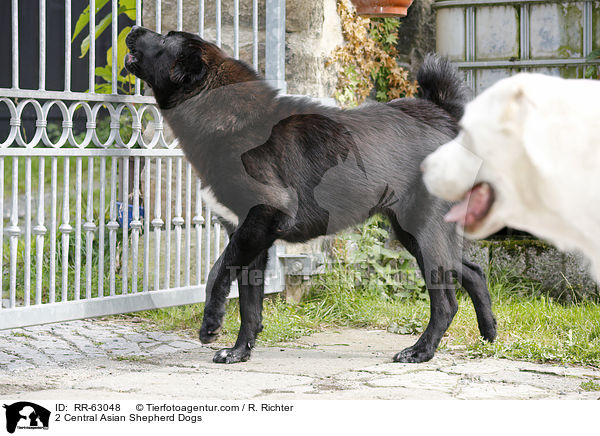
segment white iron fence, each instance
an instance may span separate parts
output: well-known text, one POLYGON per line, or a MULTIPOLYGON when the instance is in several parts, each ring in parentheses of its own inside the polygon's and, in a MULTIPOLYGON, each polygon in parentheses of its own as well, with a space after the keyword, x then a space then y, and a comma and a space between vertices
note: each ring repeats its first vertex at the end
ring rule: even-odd
MULTIPOLYGON (((19 88, 19 14, 24 2, 12 0, 11 51, 12 87, 0 88, 0 103, 9 114, 8 136, 0 139, 0 265, 0 329, 72 319, 128 312, 204 301, 204 288, 210 267, 227 241, 227 236, 202 199, 200 182, 174 140, 169 140, 163 129, 163 121, 152 97, 143 95, 140 81, 136 79, 133 95, 125 95, 118 90, 118 70, 119 0, 110 0, 112 53, 111 75, 112 94, 95 93, 97 61, 105 53, 97 53, 95 47, 96 4, 107 3, 101 0, 90 0, 88 71, 89 92, 71 91, 72 33, 75 24, 70 1, 64 1, 64 90, 46 90, 46 70, 56 59, 46 59, 46 6, 53 0, 39 0, 39 89, 19 88), (25 126, 26 113, 34 114, 35 125, 25 126)), ((266 78, 284 89, 284 0, 249 1, 247 7, 251 12, 251 41, 240 41, 240 0, 232 0, 233 24, 227 26, 233 33, 233 56, 240 56, 240 42, 251 46, 251 63, 259 67, 259 46, 264 41, 266 78), (264 17, 264 25, 259 25, 259 17, 264 17)), ((214 12, 215 43, 220 44, 223 36, 221 0, 206 2, 196 1, 199 16, 197 32, 202 36, 208 27, 204 17, 214 12)), ((271 256, 267 274, 266 292, 282 291, 282 285, 278 256, 271 256)), ((154 28, 160 32, 165 11, 161 0, 153 3, 155 14, 154 28)), ((178 0, 175 9, 177 30, 183 28, 184 3, 178 0)), ((136 0, 135 22, 142 25, 142 1, 136 0)))

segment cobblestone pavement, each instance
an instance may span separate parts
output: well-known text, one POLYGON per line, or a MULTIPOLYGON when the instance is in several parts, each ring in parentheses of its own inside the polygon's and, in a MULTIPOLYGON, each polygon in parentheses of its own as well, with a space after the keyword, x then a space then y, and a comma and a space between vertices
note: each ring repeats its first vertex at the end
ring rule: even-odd
POLYGON ((469 359, 459 351, 442 351, 430 362, 423 364, 397 364, 391 362, 391 356, 400 349, 413 343, 416 337, 395 335, 383 331, 349 330, 323 332, 276 347, 257 347, 250 362, 228 366, 213 364, 211 359, 216 347, 204 347, 199 341, 176 334, 145 330, 138 325, 121 321, 92 320, 33 327, 0 332, 0 398, 49 399, 245 399, 250 398, 273 399, 594 399, 600 399, 600 392, 584 390, 584 386, 600 386, 600 371, 592 368, 570 367, 495 359, 469 359))

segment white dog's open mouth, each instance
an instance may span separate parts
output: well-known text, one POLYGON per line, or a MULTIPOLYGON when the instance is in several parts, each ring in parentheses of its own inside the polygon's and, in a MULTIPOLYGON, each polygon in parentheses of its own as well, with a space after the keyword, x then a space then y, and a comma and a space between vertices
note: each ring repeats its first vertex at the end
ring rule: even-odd
POLYGON ((487 183, 483 182, 475 185, 465 194, 462 201, 458 204, 452 207, 450 211, 445 215, 444 220, 447 222, 456 222, 462 226, 467 232, 474 232, 481 224, 488 214, 495 200, 495 196, 493 188, 487 183))

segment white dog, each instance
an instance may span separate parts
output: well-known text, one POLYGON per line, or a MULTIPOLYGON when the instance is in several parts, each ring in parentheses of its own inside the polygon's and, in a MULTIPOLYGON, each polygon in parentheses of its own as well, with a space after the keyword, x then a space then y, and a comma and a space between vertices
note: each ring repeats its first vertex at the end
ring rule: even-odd
POLYGON ((483 238, 507 226, 526 231, 554 243, 558 248, 566 250, 579 250, 589 258, 595 278, 600 280, 600 82, 589 80, 569 80, 537 74, 522 73, 498 82, 466 106, 465 113, 460 123, 461 131, 456 139, 444 145, 425 159, 422 165, 425 184, 432 194, 451 201, 463 200, 449 211, 445 219, 449 222, 457 222, 459 228, 469 238, 483 238))

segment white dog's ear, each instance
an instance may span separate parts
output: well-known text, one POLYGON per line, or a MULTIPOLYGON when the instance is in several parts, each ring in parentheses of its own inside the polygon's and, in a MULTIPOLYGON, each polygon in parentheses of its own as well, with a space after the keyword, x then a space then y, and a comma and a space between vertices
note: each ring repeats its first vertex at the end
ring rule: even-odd
POLYGON ((523 85, 517 82, 514 87, 507 95, 502 114, 499 121, 511 130, 522 124, 527 108, 527 99, 523 85))
MULTIPOLYGON (((542 112, 537 109, 536 101, 537 91, 529 80, 532 76, 521 76, 523 80, 515 80, 512 89, 507 95, 500 122, 504 130, 509 133, 512 141, 517 141, 520 148, 532 166, 530 171, 541 172, 553 167, 551 156, 540 143, 544 143, 543 139, 548 134, 546 125, 540 118, 542 112)), ((533 177, 533 173, 529 175, 533 177)))

